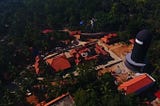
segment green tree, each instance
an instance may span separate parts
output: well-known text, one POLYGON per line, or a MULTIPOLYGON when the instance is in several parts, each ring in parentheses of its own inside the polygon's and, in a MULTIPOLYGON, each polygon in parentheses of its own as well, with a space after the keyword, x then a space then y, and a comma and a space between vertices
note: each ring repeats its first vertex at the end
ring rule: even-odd
POLYGON ((91 91, 94 89, 85 90, 81 89, 78 89, 75 94, 74 96, 75 98, 76 106, 97 106, 98 104, 97 99, 98 101, 98 98, 95 93, 95 91, 91 91))
POLYGON ((76 70, 79 74, 78 78, 78 82, 81 83, 79 84, 83 86, 84 85, 95 80, 96 80, 97 76, 97 73, 95 69, 95 63, 93 62, 85 62, 87 63, 83 63, 78 66, 76 70))

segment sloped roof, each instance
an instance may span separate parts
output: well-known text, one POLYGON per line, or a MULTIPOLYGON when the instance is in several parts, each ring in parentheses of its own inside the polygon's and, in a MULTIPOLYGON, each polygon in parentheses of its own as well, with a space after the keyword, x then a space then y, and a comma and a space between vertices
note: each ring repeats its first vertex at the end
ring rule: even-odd
POLYGON ((156 81, 152 78, 152 77, 147 74, 143 74, 141 75, 140 75, 126 82, 125 82, 118 87, 119 90, 123 90, 126 94, 129 94, 134 93, 143 88, 153 83, 154 82, 156 81))
POLYGON ((109 43, 111 38, 113 38, 119 36, 115 33, 111 33, 107 34, 103 37, 100 39, 105 43, 109 43))
POLYGON ((104 55, 108 54, 107 53, 106 51, 102 49, 102 47, 97 44, 96 43, 96 47, 100 52, 101 53, 104 55))
POLYGON ((50 58, 46 60, 47 63, 51 65, 53 60, 53 58, 50 58))
POLYGON ((40 70, 39 67, 39 63, 40 59, 39 56, 36 56, 35 58, 35 62, 34 67, 37 75, 38 73, 39 75, 40 70))
POLYGON ((75 106, 75 104, 72 98, 69 94, 70 93, 65 93, 67 94, 64 94, 52 100, 44 105, 45 106, 75 106))
POLYGON ((156 97, 160 99, 160 90, 156 92, 155 95, 156 97))
POLYGON ((104 37, 100 39, 105 43, 108 43, 109 41, 107 37, 104 37))
POLYGON ((71 67, 71 65, 65 56, 63 55, 64 56, 60 56, 53 58, 47 59, 46 61, 50 66, 51 64, 51 66, 56 72, 67 69, 71 67))
POLYGON ((75 31, 69 31, 69 35, 73 36, 74 35, 80 35, 81 33, 81 31, 79 30, 75 31))

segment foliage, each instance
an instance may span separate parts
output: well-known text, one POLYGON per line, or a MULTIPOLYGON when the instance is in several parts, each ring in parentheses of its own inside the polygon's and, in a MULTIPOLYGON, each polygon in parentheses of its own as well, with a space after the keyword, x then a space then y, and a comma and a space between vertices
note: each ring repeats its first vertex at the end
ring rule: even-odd
POLYGON ((86 62, 84 63, 83 63, 78 66, 76 71, 79 73, 78 80, 82 86, 86 84, 86 83, 93 82, 96 78, 97 76, 95 68, 95 63, 93 62, 86 62))
POLYGON ((23 106, 28 105, 29 106, 29 104, 25 101, 25 97, 23 96, 21 91, 20 90, 16 90, 15 93, 12 93, 7 89, 3 91, 3 94, 0 99, 0 105, 3 106, 12 106, 16 105, 19 106, 23 106))
MULTIPOLYGON (((154 35, 153 42, 150 48, 148 55, 151 63, 155 68, 152 74, 157 81, 158 88, 160 88, 159 69, 160 71, 160 50, 160 26, 159 28, 160 20, 160 0, 91 0, 1 0, 0 3, 0 68, 0 80, 1 88, 3 88, 3 94, 0 100, 0 106, 3 102, 3 105, 13 105, 21 100, 18 99, 23 99, 23 97, 27 88, 36 84, 41 84, 36 82, 36 76, 33 69, 26 70, 26 66, 34 64, 35 56, 40 55, 47 53, 51 51, 56 51, 55 47, 65 47, 68 46, 61 42, 61 40, 73 39, 67 33, 63 33, 59 31, 65 27, 72 29, 82 29, 82 31, 90 32, 90 19, 95 18, 94 26, 93 28, 94 32, 100 31, 111 32, 118 32, 120 40, 125 42, 129 40, 130 38, 134 38, 136 33, 140 30, 145 28, 151 30, 153 35, 154 35), (22 83, 21 86, 22 86, 21 90, 16 92, 16 94, 11 94, 6 90, 2 87, 13 81, 22 83), (40 32, 45 29, 49 29, 53 29, 53 33, 50 33, 45 35, 40 32), (78 24, 81 20, 85 23, 81 26, 78 24), (25 72, 23 75, 20 73, 25 72), (8 77, 6 80, 6 75, 8 77)), ((72 83, 66 85, 53 87, 50 83, 47 83, 48 80, 53 78, 53 80, 56 76, 51 76, 46 71, 44 76, 47 80, 47 81, 42 82, 49 87, 46 91, 48 95, 49 99, 54 98, 63 93, 68 91, 72 93, 75 97, 76 104, 79 106, 83 106, 87 105, 90 106, 94 105, 98 106, 106 105, 104 106, 109 106, 112 104, 114 106, 130 106, 137 105, 139 101, 139 98, 132 96, 124 96, 118 93, 114 84, 114 78, 109 74, 105 74, 102 78, 97 77, 97 73, 94 67, 94 62, 81 64, 77 67, 76 71, 78 71, 80 76, 76 77, 71 76, 69 79, 63 79, 61 75, 57 75, 59 79, 68 81, 72 83), (73 80, 78 82, 76 84, 71 81, 73 80)), ((50 70, 44 63, 40 63, 42 70, 50 70)))

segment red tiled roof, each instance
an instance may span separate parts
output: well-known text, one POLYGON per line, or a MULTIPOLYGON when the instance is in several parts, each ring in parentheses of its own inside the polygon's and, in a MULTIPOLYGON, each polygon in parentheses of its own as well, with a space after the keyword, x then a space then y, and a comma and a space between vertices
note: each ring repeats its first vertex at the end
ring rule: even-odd
POLYGON ((77 53, 75 57, 78 58, 80 57, 80 54, 77 53))
POLYGON ((102 53, 98 50, 100 49, 94 48, 95 52, 98 54, 102 53))
POLYGON ((160 99, 160 90, 156 92, 155 95, 156 97, 160 99))
POLYGON ((97 59, 97 56, 99 55, 93 55, 95 56, 85 57, 85 60, 92 60, 97 59))
POLYGON ((117 37, 117 34, 115 33, 111 33, 107 34, 102 38, 100 39, 105 43, 109 43, 111 38, 117 37))
POLYGON ((96 47, 100 52, 101 53, 104 55, 108 54, 107 53, 106 51, 102 49, 102 47, 97 44, 96 43, 96 47))
POLYGON ((81 62, 80 61, 79 59, 75 59, 76 66, 77 65, 81 62))
POLYGON ((48 59, 46 61, 47 63, 51 65, 51 66, 56 72, 67 69, 71 67, 71 65, 65 56, 63 55, 64 56, 59 56, 54 58, 48 59))
POLYGON ((74 35, 80 35, 81 33, 81 31, 77 30, 79 31, 69 31, 69 35, 73 36, 74 35))
POLYGON ((108 38, 104 37, 100 39, 105 43, 108 43, 109 42, 108 38))
POLYGON ((151 84, 155 81, 152 77, 147 74, 142 74, 144 75, 140 75, 126 82, 125 82, 118 87, 118 89, 123 91, 127 94, 129 94, 134 93, 143 88, 151 84))
POLYGON ((47 63, 51 65, 53 60, 53 58, 50 58, 46 60, 47 63))
POLYGON ((39 66, 39 62, 40 60, 39 56, 36 56, 35 58, 35 62, 34 66, 35 68, 36 74, 39 74, 40 71, 39 66))
POLYGON ((77 52, 75 49, 72 49, 70 52, 71 56, 72 55, 77 52))

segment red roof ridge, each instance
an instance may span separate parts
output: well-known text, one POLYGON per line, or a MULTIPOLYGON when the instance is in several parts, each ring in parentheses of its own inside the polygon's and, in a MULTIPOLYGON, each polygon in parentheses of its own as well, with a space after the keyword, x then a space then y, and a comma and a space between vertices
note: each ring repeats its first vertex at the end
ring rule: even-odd
POLYGON ((69 94, 68 92, 64 94, 63 94, 60 96, 59 96, 56 98, 45 104, 44 106, 49 106, 51 104, 56 103, 54 102, 58 101, 63 98, 70 95, 69 94))

